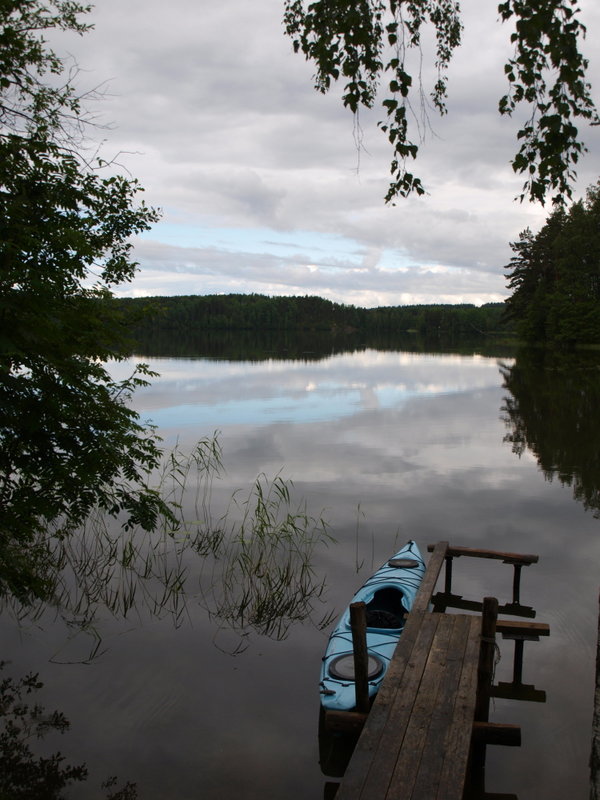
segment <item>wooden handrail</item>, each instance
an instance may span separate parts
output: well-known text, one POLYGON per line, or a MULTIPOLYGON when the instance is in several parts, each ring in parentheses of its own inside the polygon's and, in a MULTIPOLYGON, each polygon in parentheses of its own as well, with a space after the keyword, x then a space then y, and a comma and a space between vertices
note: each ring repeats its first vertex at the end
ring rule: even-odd
MULTIPOLYGON (((520 554, 498 551, 482 549, 478 549, 447 545, 446 557, 455 557, 466 556, 501 560, 505 563, 514 564, 519 564, 527 566, 538 562, 539 556, 531 554, 520 554)), ((427 550, 432 553, 438 545, 429 544, 427 550)))
POLYGON ((428 609, 441 569, 446 557, 448 546, 448 542, 439 542, 430 549, 434 551, 428 562, 424 577, 422 581, 413 604, 411 611, 425 611, 428 609))

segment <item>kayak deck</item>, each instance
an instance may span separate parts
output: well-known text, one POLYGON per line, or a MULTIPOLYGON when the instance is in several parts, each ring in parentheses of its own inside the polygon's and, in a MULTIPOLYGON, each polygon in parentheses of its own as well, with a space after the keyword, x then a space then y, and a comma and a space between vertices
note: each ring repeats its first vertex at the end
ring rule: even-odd
MULTIPOLYGON (((369 656, 368 692, 371 697, 375 696, 383 679, 405 624, 405 616, 411 609, 425 571, 425 563, 416 543, 411 540, 376 572, 353 596, 352 603, 363 602, 366 608, 366 645, 369 656)), ((344 612, 330 637, 321 668, 320 683, 321 705, 326 710, 350 711, 356 704, 356 696, 352 635, 349 606, 344 612)))

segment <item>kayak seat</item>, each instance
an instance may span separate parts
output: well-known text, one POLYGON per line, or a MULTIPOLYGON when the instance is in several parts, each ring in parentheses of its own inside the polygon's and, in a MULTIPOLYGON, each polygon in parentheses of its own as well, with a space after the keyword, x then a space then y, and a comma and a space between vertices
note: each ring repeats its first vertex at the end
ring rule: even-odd
POLYGON ((367 627, 379 629, 395 629, 402 628, 404 623, 404 616, 407 612, 402 602, 403 595, 401 591, 390 587, 386 587, 375 592, 371 601, 366 605, 366 619, 367 627))
POLYGON ((383 629, 396 629, 402 627, 403 622, 401 618, 390 612, 381 610, 367 610, 367 614, 366 619, 368 628, 383 629))

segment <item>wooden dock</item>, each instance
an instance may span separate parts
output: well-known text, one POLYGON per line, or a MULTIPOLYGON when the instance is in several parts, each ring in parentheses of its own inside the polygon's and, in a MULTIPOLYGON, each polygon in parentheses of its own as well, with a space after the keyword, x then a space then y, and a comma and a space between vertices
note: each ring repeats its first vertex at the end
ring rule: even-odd
MULTIPOLYGON (((429 611, 433 594, 442 566, 446 564, 446 595, 451 597, 451 560, 464 555, 500 559, 515 566, 513 602, 519 603, 520 567, 536 562, 538 557, 452 547, 442 541, 434 547, 423 581, 379 693, 368 715, 349 714, 348 720, 364 726, 335 800, 462 800, 468 783, 469 766, 475 753, 480 755, 486 743, 519 745, 521 729, 512 725, 494 725, 488 719, 495 651, 495 632, 499 631, 511 637, 548 635, 548 627, 539 623, 497 620, 498 601, 487 597, 482 605, 482 615, 456 613, 448 614, 429 611)), ((331 727, 342 726, 340 718, 345 712, 328 712, 331 727)))

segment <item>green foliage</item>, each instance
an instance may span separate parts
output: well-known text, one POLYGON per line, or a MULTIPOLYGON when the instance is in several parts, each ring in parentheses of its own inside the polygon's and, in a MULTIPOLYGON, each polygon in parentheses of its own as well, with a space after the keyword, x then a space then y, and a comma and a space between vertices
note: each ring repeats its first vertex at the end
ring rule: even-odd
POLYGON ((529 342, 549 342, 572 345, 579 343, 600 343, 600 185, 588 188, 586 200, 574 203, 568 210, 558 209, 551 214, 536 236, 528 229, 522 232, 518 242, 510 244, 515 254, 508 266, 508 285, 513 293, 506 303, 508 315, 515 320, 520 337, 529 342))
POLYGON ((429 0, 405 3, 394 0, 361 0, 355 3, 344 0, 318 0, 305 7, 303 0, 286 0, 284 21, 287 34, 292 37, 295 52, 301 51, 316 64, 315 88, 326 93, 336 80, 347 80, 342 97, 343 103, 356 115, 361 105, 370 109, 376 100, 380 83, 385 79, 388 83, 388 93, 382 103, 387 118, 378 124, 392 147, 393 156, 390 169, 392 177, 385 202, 414 192, 422 195, 425 191, 419 178, 406 169, 406 159, 417 157, 418 145, 408 137, 408 119, 413 78, 407 70, 407 51, 421 46, 421 28, 428 23, 434 25, 437 41, 436 60, 437 80, 431 92, 431 99, 440 113, 445 113, 446 80, 445 73, 453 51, 460 44, 461 26, 458 14, 458 4, 453 0, 429 0))
POLYGON ((68 142, 70 132, 78 126, 81 110, 79 99, 69 77, 65 82, 43 81, 46 75, 64 77, 65 68, 62 60, 47 45, 41 32, 53 29, 68 30, 83 34, 92 27, 81 22, 79 17, 91 10, 91 6, 68 0, 48 0, 44 3, 39 0, 3 0, 0 9, 0 120, 3 129, 24 135, 33 134, 37 136, 64 134, 68 142))
POLYGON ((515 32, 510 36, 516 52, 504 67, 510 86, 509 93, 499 101, 500 113, 510 115, 519 103, 527 103, 531 109, 531 115, 516 136, 522 144, 512 163, 515 172, 527 175, 520 199, 528 197, 532 200, 543 202, 550 192, 556 192, 552 199, 555 204, 561 204, 572 195, 571 186, 576 176, 574 166, 585 149, 573 120, 578 116, 597 125, 600 121, 590 94, 591 87, 586 81, 587 61, 578 50, 578 40, 585 35, 585 27, 577 20, 577 0, 542 0, 532 3, 521 0, 508 0, 497 7, 503 22, 515 18, 515 32))
POLYGON ((63 533, 79 523, 96 504, 112 515, 125 512, 128 523, 151 529, 166 506, 158 495, 142 486, 146 475, 157 465, 160 453, 156 437, 127 405, 131 392, 150 374, 143 366, 129 379, 116 384, 101 362, 122 356, 126 349, 123 320, 110 294, 110 287, 132 279, 137 266, 131 259, 131 235, 150 228, 158 214, 137 199, 141 190, 137 182, 112 174, 103 161, 88 163, 75 151, 86 120, 65 64, 46 44, 42 33, 53 28, 83 33, 88 29, 78 18, 90 8, 68 0, 4 2, 0 8, 0 501, 2 512, 0 527, 0 592, 11 592, 22 598, 44 594, 44 552, 34 544, 50 522, 61 518, 63 533))
MULTIPOLYGON (((391 180, 385 202, 413 193, 424 194, 421 180, 409 171, 406 160, 417 157, 418 147, 409 131, 409 116, 420 117, 413 109, 426 107, 425 91, 420 80, 414 80, 409 63, 410 50, 421 51, 423 28, 432 26, 436 40, 435 66, 437 77, 429 94, 434 107, 442 114, 446 113, 447 69, 454 50, 461 45, 462 24, 457 0, 422 0, 416 3, 399 0, 286 0, 284 22, 296 52, 301 51, 316 67, 315 88, 326 93, 337 80, 346 81, 341 100, 356 115, 361 106, 371 108, 378 99, 380 87, 384 87, 381 105, 386 117, 379 125, 392 147, 391 180)), ((575 176, 574 166, 584 150, 573 120, 579 117, 596 125, 599 121, 584 74, 588 65, 577 47, 586 30, 577 17, 576 0, 538 0, 534 3, 508 0, 497 6, 502 22, 515 21, 514 32, 509 37, 515 51, 504 67, 510 90, 499 102, 499 113, 510 115, 521 102, 530 106, 531 115, 516 136, 521 146, 512 163, 515 172, 526 175, 521 197, 543 202, 554 191, 553 202, 560 204, 571 195, 571 186, 575 176)))

